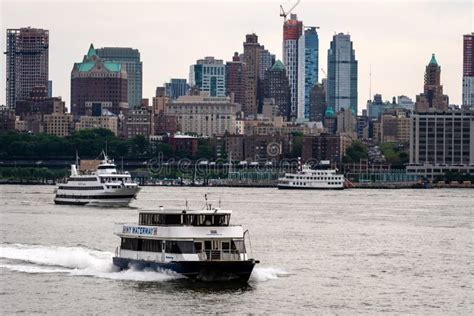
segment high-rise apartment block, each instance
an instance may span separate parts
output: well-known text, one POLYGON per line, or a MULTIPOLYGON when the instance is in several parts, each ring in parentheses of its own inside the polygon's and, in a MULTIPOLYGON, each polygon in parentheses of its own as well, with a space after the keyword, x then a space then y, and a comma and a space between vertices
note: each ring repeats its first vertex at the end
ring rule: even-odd
POLYGON ((36 86, 48 87, 49 39, 49 31, 47 30, 27 27, 18 29, 7 29, 6 40, 6 106, 14 110, 16 101, 29 97, 31 90, 36 86))
POLYGON ((325 114, 326 108, 326 92, 325 88, 323 84, 316 83, 313 87, 310 92, 310 105, 309 120, 313 122, 322 122, 325 114))
POLYGON ((462 101, 462 105, 465 107, 474 107, 474 33, 463 35, 463 78, 462 101))
POLYGON ((229 96, 233 95, 234 102, 240 104, 245 109, 246 96, 247 74, 247 65, 240 58, 239 54, 235 51, 232 61, 226 62, 226 95, 229 96))
POLYGON ((443 87, 441 84, 441 69, 436 60, 435 55, 433 53, 430 61, 426 68, 424 79, 424 92, 416 97, 415 112, 429 112, 438 111, 442 112, 448 109, 449 100, 448 96, 443 94, 443 87))
POLYGON ((354 115, 357 115, 358 108, 357 103, 358 94, 357 90, 358 78, 358 63, 355 57, 355 51, 349 34, 338 33, 334 35, 328 51, 328 67, 327 94, 328 107, 336 113, 343 109, 351 109, 354 115))
POLYGON ((319 38, 315 27, 307 27, 300 37, 299 39, 298 58, 298 88, 297 115, 298 119, 310 119, 310 94, 313 87, 318 81, 319 53, 319 38))
POLYGON ((261 55, 262 46, 258 42, 258 36, 255 34, 246 34, 246 40, 243 44, 244 50, 244 61, 247 66, 246 98, 245 104, 242 110, 246 116, 251 116, 256 117, 258 112, 258 103, 257 94, 260 69, 261 55))
POLYGON ((290 87, 290 118, 297 118, 298 82, 298 61, 299 55, 298 51, 299 47, 298 42, 303 30, 303 23, 297 19, 297 14, 291 14, 289 19, 284 21, 283 32, 283 62, 285 65, 290 87))
POLYGON ((214 57, 208 56, 203 59, 197 60, 196 64, 190 66, 190 75, 189 82, 191 87, 198 87, 201 92, 207 92, 210 96, 217 97, 225 97, 225 89, 226 85, 225 78, 226 75, 225 70, 225 66, 222 60, 215 59, 214 57))
POLYGON ((142 80, 143 74, 142 63, 140 59, 140 53, 138 49, 119 47, 106 47, 102 48, 96 49, 97 56, 102 59, 122 64, 126 68, 128 84, 127 91, 127 100, 129 107, 139 107, 142 97, 142 80))
POLYGON ((286 73, 285 67, 282 62, 278 60, 274 64, 271 68, 266 71, 265 79, 264 84, 264 94, 265 98, 270 98, 274 100, 274 105, 278 110, 277 115, 288 119, 290 112, 290 87, 288 79, 286 73))
POLYGON ((71 75, 71 112, 76 117, 86 114, 86 102, 110 102, 111 106, 109 110, 117 116, 123 110, 128 109, 128 80, 126 68, 123 64, 109 60, 104 60, 98 56, 92 43, 88 52, 84 57, 82 62, 75 63, 71 75))

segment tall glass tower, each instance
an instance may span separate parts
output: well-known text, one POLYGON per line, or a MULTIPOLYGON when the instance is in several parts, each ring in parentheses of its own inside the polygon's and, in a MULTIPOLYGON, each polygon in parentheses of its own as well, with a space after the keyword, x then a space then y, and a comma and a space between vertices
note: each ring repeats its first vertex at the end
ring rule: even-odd
POLYGON ((328 86, 327 90, 328 96, 327 112, 336 113, 343 109, 352 109, 353 115, 357 115, 357 111, 358 107, 357 102, 358 95, 357 91, 358 71, 357 61, 355 58, 355 52, 349 34, 338 33, 340 34, 334 35, 328 51, 328 86))
POLYGON ((307 27, 299 40, 298 77, 298 106, 297 115, 298 119, 310 119, 310 94, 312 89, 318 82, 319 52, 319 38, 315 27, 307 27))
POLYGON ((141 106, 142 92, 142 63, 140 59, 140 53, 138 49, 122 47, 105 47, 96 50, 97 55, 104 60, 108 60, 123 64, 127 72, 128 84, 128 104, 130 108, 141 106))

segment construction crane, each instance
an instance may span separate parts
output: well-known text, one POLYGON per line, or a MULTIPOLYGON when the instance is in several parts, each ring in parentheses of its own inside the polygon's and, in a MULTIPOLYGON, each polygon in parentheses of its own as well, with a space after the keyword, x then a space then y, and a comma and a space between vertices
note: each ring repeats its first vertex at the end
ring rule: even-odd
POLYGON ((297 0, 295 4, 287 11, 284 10, 283 5, 280 5, 280 16, 284 18, 285 22, 287 17, 290 14, 301 1, 302 0, 297 0))

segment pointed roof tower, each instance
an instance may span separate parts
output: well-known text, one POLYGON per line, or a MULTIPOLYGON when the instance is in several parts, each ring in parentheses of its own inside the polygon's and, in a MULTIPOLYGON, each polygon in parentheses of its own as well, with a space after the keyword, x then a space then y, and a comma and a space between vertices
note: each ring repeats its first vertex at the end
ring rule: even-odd
POLYGON ((88 51, 87 56, 88 59, 92 57, 93 56, 97 56, 96 50, 95 49, 92 43, 91 43, 88 51))
POLYGON ((285 67, 283 63, 279 60, 277 60, 273 65, 271 68, 272 72, 274 70, 280 71, 285 70, 285 67))
POLYGON ((432 64, 434 65, 438 65, 436 58, 435 59, 435 55, 433 52, 431 59, 429 63, 430 65, 432 64))

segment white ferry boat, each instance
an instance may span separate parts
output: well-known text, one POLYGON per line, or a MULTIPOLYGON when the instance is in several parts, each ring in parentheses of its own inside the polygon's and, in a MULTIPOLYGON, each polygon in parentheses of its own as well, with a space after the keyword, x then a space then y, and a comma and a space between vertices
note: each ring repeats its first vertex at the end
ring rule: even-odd
POLYGON ((229 225, 231 211, 213 207, 209 205, 203 210, 175 210, 143 211, 139 213, 139 224, 115 224, 114 233, 121 238, 121 244, 117 248, 113 261, 114 265, 122 269, 132 268, 137 269, 170 270, 187 277, 203 281, 220 281, 227 280, 248 281, 254 267, 259 261, 249 258, 246 251, 245 240, 246 231, 240 226, 229 225))
POLYGON ((108 158, 104 152, 104 158, 97 167, 96 171, 91 174, 79 174, 77 162, 71 166, 71 174, 66 183, 60 184, 56 190, 56 195, 54 200, 55 204, 90 205, 123 206, 127 206, 130 202, 132 198, 135 198, 140 189, 137 184, 133 182, 128 172, 118 173, 114 162, 108 158))
MULTIPOLYGON (((283 177, 278 179, 277 188, 282 189, 344 189, 344 185, 345 179, 343 174, 337 174, 336 170, 332 169, 312 169, 307 165, 303 165, 297 173, 286 173, 283 177)), ((322 161, 320 166, 329 166, 329 162, 322 161)))

